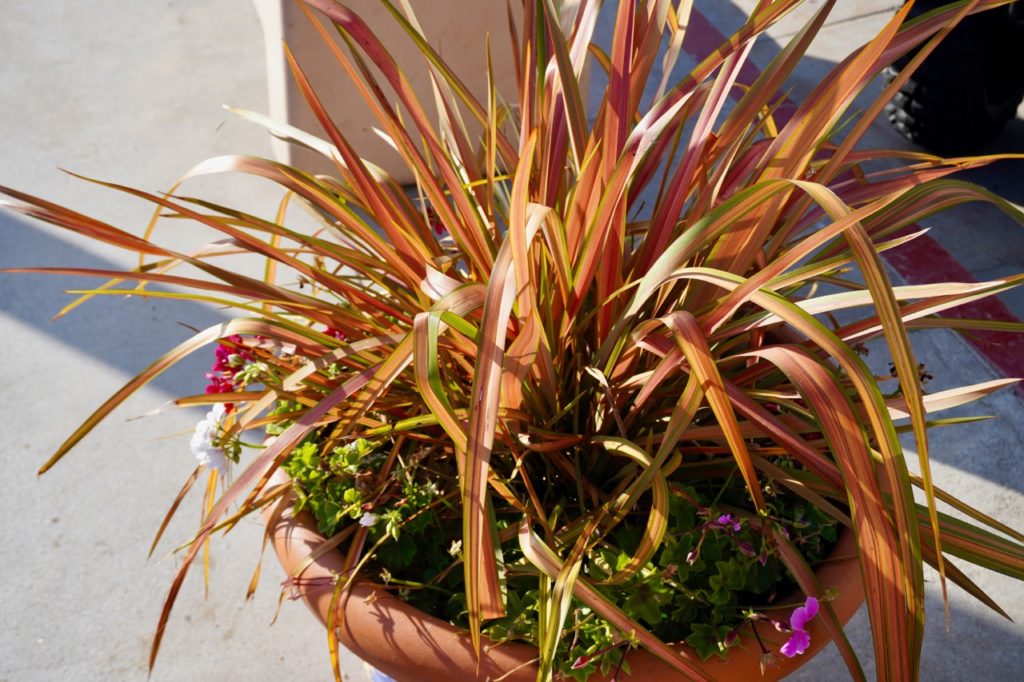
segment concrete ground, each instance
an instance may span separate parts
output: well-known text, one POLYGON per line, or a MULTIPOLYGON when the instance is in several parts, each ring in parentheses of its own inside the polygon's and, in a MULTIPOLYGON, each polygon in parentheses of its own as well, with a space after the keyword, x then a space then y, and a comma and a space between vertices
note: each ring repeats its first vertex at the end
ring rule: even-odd
MULTIPOLYGON (((129 422, 178 395, 196 391, 208 361, 200 358, 170 372, 134 397, 49 474, 38 480, 34 472, 53 450, 96 406, 159 353, 190 334, 180 323, 201 327, 223 318, 222 312, 191 304, 100 299, 54 323, 49 320, 69 299, 62 291, 90 284, 83 280, 0 274, 0 460, 5 488, 0 510, 8 521, 0 531, 0 681, 145 680, 150 639, 176 563, 170 549, 193 529, 200 511, 190 499, 151 560, 145 560, 151 536, 194 463, 185 440, 199 413, 176 412, 129 422)), ((62 174, 57 167, 151 190, 164 190, 195 161, 224 153, 268 154, 267 136, 219 108, 225 103, 260 111, 267 110, 261 35, 254 8, 244 1, 134 3, 94 0, 84 3, 3 3, 4 21, 0 23, 0 182, 59 201, 124 227, 142 228, 149 215, 146 206, 62 174)), ((258 558, 260 528, 254 522, 243 525, 213 545, 208 599, 198 570, 184 584, 153 675, 153 680, 330 680, 324 629, 298 604, 285 603, 273 627, 281 571, 268 560, 256 598, 246 604, 244 593, 258 558)), ((949 490, 1017 528, 1024 528, 1024 465, 1018 456, 1024 436, 1024 406, 1017 392, 1004 391, 963 412, 999 415, 993 422, 935 432, 933 461, 937 480, 949 490)), ((1012 680, 1024 678, 1024 632, 951 587, 952 632, 945 632, 936 582, 931 575, 923 673, 924 680, 1012 680)), ((933 236, 979 280, 1024 271, 1024 229, 983 208, 969 207, 930 222, 933 236)), ((0 215, 0 267, 68 264, 93 267, 131 264, 122 253, 80 241, 6 213, 0 215)), ((891 14, 893 1, 843 1, 793 83, 795 100, 816 83, 847 50, 863 41, 891 14)), ((959 337, 938 331, 915 339, 939 389, 1000 376, 984 357, 959 337)), ((259 180, 212 178, 191 184, 189 192, 266 213, 279 195, 259 180)), ((1024 618, 1024 590, 1019 583, 960 565, 1019 622, 1024 618)), ((1023 164, 1006 164, 975 175, 974 180, 1024 202, 1023 164)), ((719 2, 697 1, 698 11, 723 33, 736 27, 753 1, 719 2)), ((827 651, 804 668, 798 680, 842 678, 846 673, 837 655, 827 651)), ((849 627, 850 637, 871 669, 869 629, 863 611, 849 627)), ((1017 118, 992 149, 1024 151, 1024 120, 1017 118)), ((877 123, 869 135, 873 146, 903 146, 885 124, 877 123)), ((777 45, 767 40, 754 48, 753 63, 764 67, 777 45)), ((1005 296, 1006 308, 1024 318, 1024 296, 1005 296)), ((351 680, 367 679, 359 663, 347 658, 345 668, 351 680)), ((173 226, 175 241, 197 238, 187 226, 173 226)), ((772 36, 781 42, 793 28, 783 24, 772 36)))

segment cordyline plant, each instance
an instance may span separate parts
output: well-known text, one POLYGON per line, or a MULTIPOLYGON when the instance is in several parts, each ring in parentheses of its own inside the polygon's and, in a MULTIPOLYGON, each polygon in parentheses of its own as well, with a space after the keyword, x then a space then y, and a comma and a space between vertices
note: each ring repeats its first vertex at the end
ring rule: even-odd
MULTIPOLYGON (((1001 614, 999 607, 948 560, 949 555, 1024 579, 1024 537, 944 492, 931 480, 927 427, 948 422, 928 414, 987 395, 1012 379, 926 394, 907 330, 942 327, 1019 331, 1015 326, 954 317, 956 306, 1021 284, 1020 276, 992 282, 893 286, 879 255, 922 234, 915 222, 963 201, 988 201, 1019 220, 1019 212, 998 196, 947 176, 996 157, 945 159, 908 151, 857 151, 856 145, 891 95, 954 24, 967 14, 1006 2, 957 2, 905 23, 907 5, 793 108, 780 91, 834 5, 827 1, 752 83, 737 80, 756 39, 800 2, 761 1, 738 31, 683 78, 643 95, 657 61, 670 74, 681 46, 692 2, 619 2, 609 54, 591 44, 600 3, 583 1, 558 9, 552 0, 528 0, 513 35, 519 102, 509 107, 491 87, 484 102, 475 98, 422 36, 411 9, 385 3, 428 61, 439 115, 433 121, 384 46, 353 10, 334 0, 308 0, 338 31, 349 51, 325 38, 377 117, 382 131, 417 179, 413 190, 401 187, 352 148, 289 53, 293 74, 322 127, 325 140, 243 111, 278 135, 321 152, 335 163, 336 176, 316 176, 266 159, 238 156, 209 159, 185 177, 237 171, 269 179, 284 188, 280 212, 268 219, 194 198, 100 183, 156 204, 158 216, 140 236, 9 188, 7 207, 141 255, 139 268, 123 271, 70 268, 30 270, 108 278, 106 285, 81 295, 181 296, 235 308, 241 316, 198 333, 162 356, 101 406, 42 467, 49 469, 129 395, 185 356, 213 343, 219 348, 210 393, 182 398, 179 405, 220 404, 198 428, 192 445, 211 467, 210 493, 226 456, 242 465, 192 538, 160 619, 152 657, 185 574, 212 535, 287 492, 267 481, 283 465, 303 484, 297 494, 344 553, 349 570, 334 583, 336 604, 357 580, 376 580, 412 599, 456 586, 445 598, 478 652, 483 638, 524 637, 539 647, 539 677, 592 671, 603 654, 639 644, 692 679, 710 678, 710 668, 666 645, 675 615, 628 602, 628 592, 649 587, 657 605, 701 592, 685 582, 716 544, 740 550, 719 563, 749 571, 778 562, 809 599, 791 618, 787 656, 806 647, 804 625, 819 607, 854 678, 864 675, 812 570, 829 547, 792 538, 800 516, 854 532, 880 680, 915 679, 924 627, 924 562, 955 583, 1001 614), (410 562, 402 534, 423 532, 427 516, 439 537, 456 540, 429 575, 395 578, 410 562), (178 253, 152 240, 159 216, 195 220, 222 239, 195 253, 178 253), (892 61, 916 49, 915 58, 858 117, 850 117, 849 105, 892 61), (597 109, 588 119, 580 78, 588 68, 608 74, 597 109), (265 278, 252 277, 218 263, 226 252, 266 258, 265 278), (872 338, 893 363, 893 377, 875 377, 861 357, 872 338), (319 224, 315 231, 290 227, 289 200, 305 203, 319 224), (258 426, 277 436, 251 455, 240 447, 242 434, 258 426), (909 473, 899 436, 912 432, 921 474, 909 473), (185 288, 187 295, 149 289, 150 283, 185 288), (968 521, 938 511, 939 501, 954 507, 968 521), (533 618, 521 633, 508 619, 533 618), (185 264, 201 274, 175 274, 185 264)), ((702 622, 679 634, 703 653, 727 647, 754 609, 730 602, 740 622, 719 621, 722 573, 702 622)), ((200 466, 175 502, 171 514, 204 468, 200 466)), ((335 622, 328 633, 337 666, 335 622)))

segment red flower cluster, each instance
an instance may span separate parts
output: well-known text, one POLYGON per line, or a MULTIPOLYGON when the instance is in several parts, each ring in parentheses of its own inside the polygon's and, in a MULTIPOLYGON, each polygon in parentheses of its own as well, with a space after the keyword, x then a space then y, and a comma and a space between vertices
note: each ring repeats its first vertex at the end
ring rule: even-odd
MULTIPOLYGON (((205 374, 208 384, 205 390, 206 394, 233 392, 236 388, 235 378, 246 362, 254 360, 255 356, 243 343, 241 335, 232 335, 219 340, 215 352, 215 360, 210 371, 205 374), (244 362, 236 361, 233 365, 231 356, 239 356, 244 362)), ((225 403, 225 412, 230 413, 234 408, 233 403, 225 403)))

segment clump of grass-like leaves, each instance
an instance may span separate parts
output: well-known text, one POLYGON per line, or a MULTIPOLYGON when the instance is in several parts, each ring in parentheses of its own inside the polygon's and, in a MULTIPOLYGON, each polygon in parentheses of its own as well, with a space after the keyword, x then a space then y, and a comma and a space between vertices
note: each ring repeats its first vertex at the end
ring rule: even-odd
MULTIPOLYGON (((382 130, 417 178, 412 193, 360 158, 289 54, 295 77, 322 126, 323 139, 244 113, 335 161, 336 176, 315 176, 259 157, 219 157, 196 166, 186 177, 230 171, 262 176, 284 189, 279 214, 263 218, 198 199, 110 186, 154 203, 160 213, 201 223, 233 249, 267 258, 266 277, 254 278, 218 264, 218 248, 180 254, 156 243, 152 226, 142 237, 11 189, 8 206, 83 235, 140 253, 146 263, 131 271, 49 270, 110 279, 95 295, 162 295, 147 284, 185 288, 194 298, 237 309, 239 317, 201 332, 159 358, 96 411, 42 468, 48 469, 130 394, 181 358, 216 342, 237 346, 248 374, 219 393, 183 397, 181 404, 232 403, 216 439, 235 444, 247 429, 269 426, 276 438, 252 456, 232 449, 242 465, 189 544, 160 621, 153 656, 181 581, 213 533, 286 492, 266 483, 283 463, 306 486, 300 494, 355 569, 336 582, 339 599, 356 579, 374 580, 428 606, 440 582, 454 575, 462 593, 450 618, 464 623, 478 652, 483 633, 514 635, 518 615, 531 611, 541 679, 619 643, 643 646, 688 677, 706 679, 706 667, 663 642, 676 636, 667 614, 617 595, 616 586, 647 586, 654 602, 697 588, 683 580, 693 541, 723 514, 742 520, 743 538, 717 527, 703 548, 762 546, 808 596, 826 598, 808 568, 825 551, 788 540, 782 527, 811 517, 854 530, 881 680, 915 679, 924 624, 923 562, 997 610, 993 601, 943 557, 951 555, 1024 579, 1024 537, 944 493, 930 477, 927 414, 988 394, 1006 380, 926 396, 907 330, 959 324, 942 312, 1020 284, 1020 276, 987 283, 893 286, 879 255, 920 235, 903 228, 962 201, 986 201, 1021 219, 1010 203, 948 175, 993 158, 942 159, 920 153, 855 149, 869 124, 914 68, 910 64, 861 115, 846 124, 850 104, 883 68, 918 45, 917 62, 963 16, 1004 2, 958 2, 904 24, 905 7, 869 42, 844 60, 787 116, 778 115, 784 85, 835 3, 827 2, 752 83, 737 81, 754 41, 800 2, 761 2, 738 32, 677 82, 663 82, 648 107, 642 94, 658 58, 672 70, 692 3, 624 1, 609 7, 583 0, 561 14, 552 0, 525 1, 514 52, 496 48, 486 61, 513 60, 518 75, 519 101, 509 107, 492 89, 478 101, 421 36, 413 14, 384 2, 421 47, 434 80, 439 116, 433 120, 381 43, 355 12, 335 0, 308 0, 351 47, 333 53, 375 112, 382 130), (887 395, 857 350, 874 337, 885 340, 900 394, 887 395), (427 532, 438 548, 419 577, 411 577, 403 536, 427 532), (588 67, 608 73, 593 120, 588 119, 580 77, 588 67), (598 10, 616 13, 610 53, 591 45, 598 10), (311 206, 317 230, 292 228, 289 200, 311 206), (909 473, 898 434, 914 435, 921 475, 909 473), (577 649, 558 648, 589 629, 605 632, 577 649), (938 512, 938 499, 967 514, 969 522, 938 512), (831 324, 838 310, 861 312, 855 321, 831 324), (202 274, 175 274, 185 264, 202 274)), ((864 675, 826 602, 824 617, 854 677, 864 675)), ((724 645, 734 624, 705 633, 704 653, 724 645)))

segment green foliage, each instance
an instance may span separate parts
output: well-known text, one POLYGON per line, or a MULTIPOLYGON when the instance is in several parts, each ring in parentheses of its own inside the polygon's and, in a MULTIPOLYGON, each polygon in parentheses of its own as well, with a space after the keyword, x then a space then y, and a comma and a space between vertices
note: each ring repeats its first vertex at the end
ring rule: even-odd
MULTIPOLYGON (((742 508, 749 505, 741 479, 732 475, 679 485, 670 500, 669 529, 656 556, 626 582, 601 588, 628 616, 647 627, 665 641, 685 641, 705 659, 728 654, 727 635, 740 631, 753 616, 776 606, 797 589, 766 533, 769 524, 784 530, 813 563, 825 558, 835 543, 839 523, 779 486, 767 497, 770 512, 764 519, 742 508)), ((375 479, 385 458, 370 442, 361 439, 330 449, 328 458, 318 455, 323 446, 313 439, 294 449, 284 465, 295 484, 298 509, 309 508, 323 533, 330 536, 370 514, 373 520, 368 533, 372 545, 387 536, 367 565, 366 576, 379 576, 384 586, 428 613, 443 616, 463 627, 467 625, 463 572, 456 570, 462 558, 459 545, 460 530, 436 504, 441 489, 452 484, 453 471, 431 471, 410 462, 393 478, 405 483, 390 495, 357 482, 375 479)), ((606 674, 620 665, 630 646, 629 638, 578 600, 572 600, 566 631, 556 654, 557 671, 582 682, 598 669, 606 674)), ((511 541, 502 545, 509 571, 506 615, 487 623, 482 633, 495 643, 513 639, 538 644, 539 590, 529 565, 511 541)), ((625 568, 643 535, 643 528, 628 520, 616 528, 606 545, 599 547, 584 568, 584 573, 598 582, 625 568)), ((515 517, 515 510, 500 504, 497 511, 501 519, 515 517)), ((636 510, 636 517, 643 517, 643 505, 636 510)))
POLYGON ((297 510, 309 509, 316 519, 319 531, 329 536, 334 534, 346 518, 357 519, 363 514, 364 495, 368 488, 367 478, 373 477, 382 460, 382 455, 374 450, 373 445, 364 439, 359 439, 351 443, 336 447, 324 458, 320 453, 320 444, 314 440, 308 440, 293 451, 283 467, 296 484, 297 501, 296 506, 297 510))

